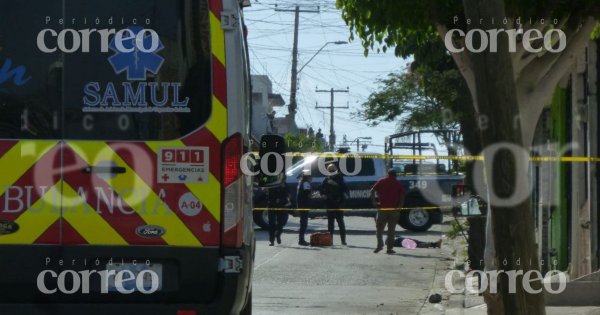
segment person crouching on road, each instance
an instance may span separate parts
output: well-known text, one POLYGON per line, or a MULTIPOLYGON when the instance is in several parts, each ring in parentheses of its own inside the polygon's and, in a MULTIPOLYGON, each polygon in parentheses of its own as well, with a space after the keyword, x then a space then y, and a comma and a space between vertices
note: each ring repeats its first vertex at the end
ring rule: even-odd
POLYGON ((333 238, 334 230, 334 220, 337 221, 340 232, 340 236, 342 245, 347 245, 346 240, 346 232, 344 218, 344 214, 342 210, 338 210, 342 207, 348 193, 348 188, 344 180, 343 176, 338 170, 335 164, 328 164, 327 171, 331 174, 324 179, 320 189, 320 193, 325 196, 325 200, 327 211, 328 225, 328 229, 333 238))
POLYGON ((312 205, 312 188, 311 186, 312 178, 309 170, 304 170, 300 176, 299 184, 298 184, 296 200, 297 206, 299 210, 300 219, 299 240, 298 244, 302 246, 306 246, 310 245, 305 239, 305 234, 307 229, 308 219, 308 209, 310 209, 312 205))
POLYGON ((268 188, 267 193, 268 208, 274 210, 268 210, 269 236, 270 246, 274 246, 275 237, 278 244, 281 244, 281 235, 283 231, 284 221, 288 215, 288 212, 284 209, 290 206, 290 195, 287 189, 284 176, 280 176, 279 183, 277 186, 268 188))
POLYGON ((387 254, 391 254, 395 253, 394 249, 395 229, 400 217, 400 208, 403 208, 405 197, 405 190, 402 184, 396 178, 397 174, 394 169, 389 169, 387 176, 377 181, 370 192, 371 200, 374 207, 378 209, 376 220, 376 228, 377 246, 373 253, 379 253, 383 248, 383 233, 386 226, 387 225, 387 254))

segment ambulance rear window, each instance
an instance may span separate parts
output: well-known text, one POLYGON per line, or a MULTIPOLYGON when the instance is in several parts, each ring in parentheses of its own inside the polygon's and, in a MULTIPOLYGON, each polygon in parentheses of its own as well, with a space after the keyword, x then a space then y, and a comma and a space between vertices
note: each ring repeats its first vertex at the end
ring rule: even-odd
POLYGON ((199 128, 207 122, 211 113, 211 61, 208 4, 206 0, 26 0, 16 1, 0 0, 0 108, 0 139, 144 140, 168 140, 180 138, 199 128))

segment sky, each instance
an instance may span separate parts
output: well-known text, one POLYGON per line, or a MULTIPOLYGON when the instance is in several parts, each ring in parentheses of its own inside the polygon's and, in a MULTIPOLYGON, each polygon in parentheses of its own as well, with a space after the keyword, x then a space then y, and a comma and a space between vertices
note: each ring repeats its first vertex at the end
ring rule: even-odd
MULTIPOLYGON (((296 122, 300 128, 312 126, 316 130, 321 127, 327 140, 329 133, 329 109, 315 109, 316 103, 320 107, 330 105, 330 93, 315 93, 316 88, 323 90, 349 88, 349 93, 336 93, 334 106, 349 107, 335 110, 335 128, 338 144, 342 141, 344 134, 350 142, 358 137, 372 137, 372 143, 366 151, 383 153, 384 137, 396 132, 396 123, 382 123, 375 127, 370 127, 366 122, 352 116, 378 87, 377 79, 383 79, 391 72, 402 71, 407 65, 407 61, 397 57, 392 52, 384 53, 370 52, 368 57, 364 57, 364 50, 359 40, 355 40, 345 45, 327 45, 299 74, 299 89, 297 94, 298 112, 296 116, 296 122)), ((314 10, 319 6, 319 13, 300 13, 298 70, 326 43, 332 41, 349 41, 350 32, 341 16, 341 12, 335 8, 335 0, 304 1, 300 0, 252 0, 252 6, 244 11, 249 33, 248 37, 252 74, 268 75, 273 83, 273 93, 280 93, 289 104, 294 24, 294 12, 282 12, 275 9, 293 10, 296 5, 300 5, 301 9, 314 10)), ((287 107, 275 109, 278 117, 284 117, 288 112, 287 107)), ((355 144, 351 147, 356 150, 355 144)))

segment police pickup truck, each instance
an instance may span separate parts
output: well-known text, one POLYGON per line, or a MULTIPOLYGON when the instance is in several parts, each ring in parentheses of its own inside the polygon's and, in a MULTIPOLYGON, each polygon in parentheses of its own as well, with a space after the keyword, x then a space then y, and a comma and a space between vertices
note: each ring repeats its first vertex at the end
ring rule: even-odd
MULTIPOLYGON (((450 172, 444 164, 434 163, 425 163, 411 160, 395 161, 386 160, 384 155, 363 153, 343 155, 336 153, 322 153, 305 156, 286 170, 286 183, 291 196, 295 196, 299 178, 303 170, 310 170, 313 178, 312 185, 316 192, 325 178, 323 165, 331 163, 336 164, 342 173, 346 173, 345 180, 349 189, 349 194, 344 206, 346 216, 353 216, 374 217, 377 211, 372 206, 370 198, 370 190, 375 182, 386 175, 388 167, 392 165, 398 172, 398 180, 404 185, 406 193, 405 208, 413 208, 402 212, 399 225, 408 230, 415 231, 426 231, 434 224, 442 223, 442 210, 451 208, 453 203, 453 193, 460 190, 464 179, 462 174, 450 172)), ((313 208, 309 213, 310 218, 325 216, 325 206, 323 197, 317 193, 314 197, 313 208)), ((254 211, 254 222, 262 228, 267 228, 267 211, 254 211)), ((297 217, 295 198, 292 198, 292 207, 290 214, 297 217)), ((255 208, 259 208, 265 203, 257 198, 255 202, 255 208)))

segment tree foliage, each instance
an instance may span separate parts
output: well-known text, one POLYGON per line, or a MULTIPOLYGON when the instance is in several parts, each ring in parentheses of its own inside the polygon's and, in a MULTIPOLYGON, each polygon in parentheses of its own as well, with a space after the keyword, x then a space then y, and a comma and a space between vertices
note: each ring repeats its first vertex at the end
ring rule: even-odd
POLYGON ((381 121, 398 121, 398 131, 405 131, 419 129, 459 129, 464 137, 464 145, 471 154, 479 154, 481 145, 479 141, 472 100, 465 82, 450 56, 445 51, 443 44, 438 40, 432 41, 426 44, 413 55, 413 61, 405 71, 396 73, 390 73, 387 78, 379 80, 379 89, 371 94, 366 102, 362 105, 363 109, 358 112, 358 116, 368 121, 373 125, 377 125, 381 121))
POLYGON ((358 114, 376 126, 381 120, 388 122, 394 121, 399 118, 398 127, 399 131, 405 131, 423 128, 434 128, 443 129, 456 128, 459 122, 454 119, 450 111, 457 98, 456 89, 447 83, 457 80, 461 80, 460 75, 457 71, 451 72, 442 72, 435 70, 426 73, 408 71, 399 73, 390 73, 386 79, 379 80, 380 90, 370 95, 367 101, 363 105, 364 110, 358 114), (449 87, 444 90, 443 86, 449 87))
POLYGON ((426 1, 396 0, 337 0, 338 7, 342 8, 342 16, 352 31, 351 40, 355 33, 365 46, 365 54, 368 54, 369 50, 381 50, 385 51, 390 48, 395 50, 396 56, 407 57, 413 54, 418 47, 426 44, 432 39, 438 39, 437 31, 431 19, 452 21, 452 15, 460 13, 455 10, 460 7, 460 1, 452 0, 426 1))
MULTIPOLYGON (((342 9, 342 16, 352 31, 351 40, 356 35, 362 41, 366 54, 371 50, 381 50, 394 49, 397 56, 404 57, 410 56, 422 46, 427 44, 431 39, 439 39, 439 35, 437 25, 443 25, 449 28, 459 28, 466 31, 467 27, 462 0, 425 0, 421 1, 405 0, 337 0, 337 6, 342 9), (454 22, 454 17, 458 17, 458 22, 454 22)), ((600 10, 597 0, 505 0, 507 17, 522 17, 523 21, 528 21, 531 17, 535 23, 542 18, 547 20, 558 19, 563 22, 568 19, 569 23, 560 23, 565 26, 576 27, 587 16, 598 16, 600 10)))

